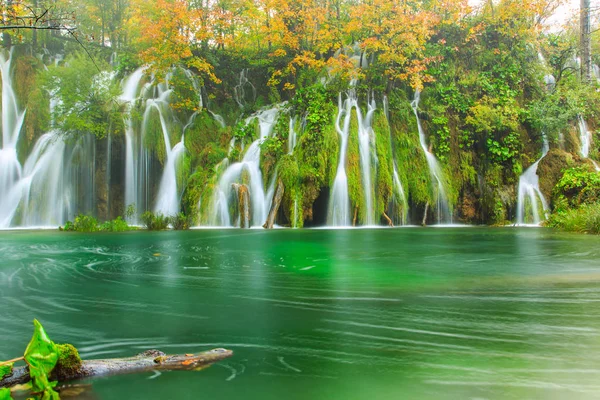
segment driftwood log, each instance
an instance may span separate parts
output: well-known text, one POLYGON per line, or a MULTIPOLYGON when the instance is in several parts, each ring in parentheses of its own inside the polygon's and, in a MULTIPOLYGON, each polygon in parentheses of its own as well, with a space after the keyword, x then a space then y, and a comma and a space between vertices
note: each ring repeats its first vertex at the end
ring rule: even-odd
POLYGON ((393 222, 389 216, 384 212, 383 211, 382 215, 385 219, 389 227, 393 227, 394 226, 393 222))
MULTIPOLYGON (((201 369, 233 355, 233 351, 219 348, 196 354, 174 355, 168 355, 158 350, 148 350, 133 357, 95 360, 82 360, 80 365, 62 368, 60 364, 56 366, 51 375, 51 380, 56 380, 64 382, 96 376, 135 373, 160 370, 194 370, 201 369)), ((0 388, 9 387, 19 384, 27 383, 30 379, 28 366, 14 368, 12 373, 0 381, 0 388)))
POLYGON ((266 222, 264 223, 263 228, 268 229, 272 229, 274 225, 275 221, 284 193, 284 186, 283 182, 279 179, 277 183, 277 187, 266 222))

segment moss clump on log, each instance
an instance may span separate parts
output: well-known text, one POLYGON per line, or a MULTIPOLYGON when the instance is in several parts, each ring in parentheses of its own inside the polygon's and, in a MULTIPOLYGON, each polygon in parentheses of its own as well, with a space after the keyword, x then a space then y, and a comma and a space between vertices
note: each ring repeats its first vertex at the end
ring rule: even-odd
POLYGON ((82 361, 76 348, 72 345, 67 343, 68 344, 57 344, 58 357, 58 361, 52 373, 55 378, 60 381, 66 379, 66 377, 77 375, 80 371, 82 366, 82 361))

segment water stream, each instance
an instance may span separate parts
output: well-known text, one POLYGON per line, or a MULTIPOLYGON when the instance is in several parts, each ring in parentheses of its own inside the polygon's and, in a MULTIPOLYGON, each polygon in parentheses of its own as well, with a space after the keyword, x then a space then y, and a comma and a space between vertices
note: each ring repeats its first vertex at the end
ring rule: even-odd
POLYGON ((436 220, 438 224, 452 224, 452 215, 449 203, 444 186, 445 179, 442 171, 436 158, 429 149, 427 145, 425 133, 422 127, 418 111, 418 107, 420 99, 420 91, 416 91, 411 106, 416 118, 418 129, 420 145, 426 157, 427 162, 432 179, 434 197, 436 201, 436 205, 435 209, 436 215, 436 220))
POLYGON ((539 178, 537 174, 538 163, 545 157, 549 150, 549 146, 547 138, 543 135, 542 155, 538 160, 526 169, 519 179, 517 203, 517 219, 516 223, 519 225, 524 225, 528 224, 539 225, 542 221, 546 219, 546 214, 549 209, 547 202, 539 187, 539 178))

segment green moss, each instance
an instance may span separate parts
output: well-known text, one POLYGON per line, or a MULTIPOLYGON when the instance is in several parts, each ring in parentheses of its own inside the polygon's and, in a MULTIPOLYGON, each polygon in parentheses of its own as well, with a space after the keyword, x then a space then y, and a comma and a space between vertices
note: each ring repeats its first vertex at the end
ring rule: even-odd
POLYGON ((416 123, 416 119, 410 105, 409 101, 403 92, 397 91, 390 97, 390 125, 394 144, 399 176, 402 183, 403 183, 406 195, 411 205, 422 207, 427 203, 433 204, 431 177, 425 156, 419 142, 418 128, 416 123))
POLYGON ((78 373, 82 365, 82 361, 79 355, 78 351, 73 345, 69 344, 57 344, 58 357, 58 361, 54 370, 53 373, 56 374, 59 380, 65 376, 73 376, 78 373))
POLYGON ((159 161, 163 164, 166 160, 166 149, 164 139, 163 130, 159 113, 157 109, 151 108, 145 122, 145 127, 144 143, 145 147, 153 151, 159 161))
POLYGON ((390 130, 389 125, 385 116, 382 111, 377 111, 374 116, 373 123, 373 128, 376 138, 376 152, 378 160, 376 182, 375 213, 376 217, 382 215, 382 213, 387 212, 388 206, 392 200, 393 192, 393 159, 392 150, 390 144, 390 130))
POLYGON ((346 171, 348 183, 348 193, 350 200, 351 219, 355 214, 358 217, 356 223, 359 224, 366 221, 366 206, 364 200, 364 191, 361 172, 358 132, 358 125, 356 112, 353 108, 351 117, 348 141, 347 154, 347 160, 346 171))

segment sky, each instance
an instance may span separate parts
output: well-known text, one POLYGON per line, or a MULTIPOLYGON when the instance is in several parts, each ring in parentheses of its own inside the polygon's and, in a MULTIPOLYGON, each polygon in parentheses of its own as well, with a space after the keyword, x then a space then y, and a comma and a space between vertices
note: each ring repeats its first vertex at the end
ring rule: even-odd
MULTIPOLYGON (((548 25, 550 30, 558 30, 565 23, 574 15, 578 15, 579 11, 580 4, 580 0, 565 0, 563 5, 559 6, 553 16, 546 21, 548 25)), ((477 6, 481 4, 484 0, 469 0, 469 4, 473 6, 477 6)), ((597 0, 591 0, 592 7, 597 0)))

